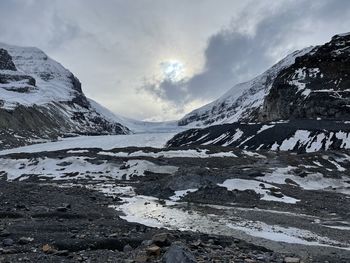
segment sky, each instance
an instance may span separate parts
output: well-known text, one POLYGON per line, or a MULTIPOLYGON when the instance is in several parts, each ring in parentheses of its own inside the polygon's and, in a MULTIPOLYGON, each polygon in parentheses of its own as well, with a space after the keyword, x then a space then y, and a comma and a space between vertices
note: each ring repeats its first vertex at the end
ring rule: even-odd
POLYGON ((0 0, 0 42, 23 46, 36 46, 70 70, 81 80, 85 94, 117 114, 136 119, 158 121, 179 119, 190 111, 214 100, 239 83, 247 81, 261 73, 293 51, 309 46, 322 44, 330 40, 333 35, 350 31, 350 1, 346 0, 236 0, 62 0, 0 0))

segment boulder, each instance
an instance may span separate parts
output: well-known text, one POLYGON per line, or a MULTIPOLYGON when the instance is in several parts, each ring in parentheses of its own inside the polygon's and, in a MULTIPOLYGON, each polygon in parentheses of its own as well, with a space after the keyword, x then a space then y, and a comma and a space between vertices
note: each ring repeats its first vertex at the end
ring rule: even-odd
POLYGON ((180 263, 178 262, 185 263, 192 263, 197 262, 195 258, 191 252, 186 248, 183 246, 179 244, 173 244, 164 255, 162 259, 162 262, 165 263, 180 263))

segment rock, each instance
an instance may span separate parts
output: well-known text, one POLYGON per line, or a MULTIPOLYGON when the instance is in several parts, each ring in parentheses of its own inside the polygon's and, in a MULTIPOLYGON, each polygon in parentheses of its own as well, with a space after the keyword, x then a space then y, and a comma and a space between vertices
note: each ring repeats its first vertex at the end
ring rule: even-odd
POLYGON ((26 244, 31 243, 34 239, 30 237, 21 237, 18 242, 18 243, 22 245, 26 244))
POLYGON ((173 244, 164 255, 162 258, 162 262, 165 263, 180 263, 178 262, 185 263, 194 263, 197 261, 196 260, 192 253, 187 250, 186 248, 181 245, 175 244, 173 244))
POLYGON ((0 237, 8 237, 11 233, 10 232, 6 230, 2 230, 0 233, 0 237))
POLYGON ((67 212, 68 208, 67 210, 67 207, 60 207, 56 208, 56 211, 59 212, 67 212))
POLYGON ((69 255, 69 251, 67 250, 58 250, 60 251, 56 251, 52 254, 59 256, 68 256, 69 255))
POLYGON ((283 194, 279 192, 275 192, 271 191, 269 194, 278 198, 282 198, 284 195, 283 194))
POLYGON ((140 255, 135 258, 135 262, 143 263, 148 261, 148 256, 142 255, 140 255))
POLYGON ((166 233, 161 233, 154 235, 152 238, 153 243, 160 247, 170 245, 171 242, 169 240, 169 235, 166 233))
POLYGON ((124 252, 129 252, 133 250, 133 248, 128 244, 124 246, 123 251, 124 252))
POLYGON ((71 204, 67 203, 63 203, 62 206, 62 207, 66 207, 67 209, 71 209, 71 204))
POLYGON ((130 165, 125 163, 121 165, 119 169, 122 170, 129 169, 130 167, 130 165))
POLYGON ((27 207, 23 204, 16 204, 16 208, 19 209, 27 209, 27 207))
MULTIPOLYGON (((0 248, 0 254, 15 254, 17 251, 14 249, 13 248, 7 249, 0 248)), ((0 262, 2 262, 4 261, 1 261, 1 257, 0 260, 0 262)))
POLYGON ((2 242, 4 246, 12 246, 14 243, 13 239, 9 238, 7 238, 2 241, 2 242))
POLYGON ((160 256, 160 247, 156 245, 153 245, 151 246, 147 248, 146 247, 146 251, 147 255, 152 256, 158 256, 156 257, 160 256))
POLYGON ((43 245, 42 250, 44 253, 48 253, 49 254, 57 252, 57 250, 48 244, 44 244, 46 245, 43 245))
POLYGON ((285 183, 298 186, 300 185, 293 180, 289 178, 287 178, 286 180, 285 178, 285 183))
POLYGON ((300 258, 294 257, 285 257, 284 260, 285 263, 300 263, 300 258))
POLYGON ((145 240, 140 244, 143 246, 151 246, 153 243, 153 241, 151 240, 145 240))
POLYGON ((68 166, 72 164, 72 162, 71 162, 63 161, 65 162, 58 163, 55 165, 60 166, 68 166))

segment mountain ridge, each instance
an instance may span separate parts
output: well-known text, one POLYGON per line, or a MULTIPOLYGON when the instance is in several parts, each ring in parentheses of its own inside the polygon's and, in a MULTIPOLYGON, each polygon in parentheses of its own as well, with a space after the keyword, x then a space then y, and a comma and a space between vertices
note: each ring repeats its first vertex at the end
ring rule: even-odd
MULTIPOLYGON (((287 150, 306 151, 310 149, 321 150, 350 148, 350 33, 336 35, 328 42, 322 45, 294 53, 286 58, 290 63, 285 63, 281 61, 261 75, 248 82, 238 85, 246 85, 247 87, 242 96, 225 98, 225 96, 209 105, 214 107, 205 106, 204 111, 196 110, 180 120, 180 125, 197 124, 202 128, 192 129, 178 134, 167 143, 168 147, 204 145, 213 145, 230 146, 250 149, 287 150)), ((230 94, 232 90, 225 94, 230 94)))
POLYGON ((13 46, 0 42, 0 147, 5 148, 36 142, 45 139, 55 139, 62 136, 110 134, 129 134, 130 130, 122 124, 109 119, 94 108, 84 94, 79 80, 70 71, 48 56, 38 48, 13 46))

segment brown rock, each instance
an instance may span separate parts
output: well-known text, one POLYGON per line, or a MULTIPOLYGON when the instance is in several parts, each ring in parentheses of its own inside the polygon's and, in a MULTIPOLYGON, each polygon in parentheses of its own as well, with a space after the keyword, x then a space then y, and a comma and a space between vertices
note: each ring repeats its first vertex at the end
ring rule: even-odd
POLYGON ((147 255, 154 256, 158 256, 156 257, 160 256, 160 247, 155 245, 153 245, 147 248, 146 249, 147 255))
POLYGON ((135 258, 135 262, 142 263, 147 262, 148 261, 148 257, 143 255, 140 255, 135 258))
POLYGON ((153 243, 160 247, 170 245, 169 236, 167 233, 161 233, 154 235, 152 238, 153 243))
POLYGON ((44 246, 43 244, 42 251, 45 253, 49 253, 47 254, 54 253, 56 252, 56 249, 55 249, 51 246, 49 244, 45 244, 44 246))

